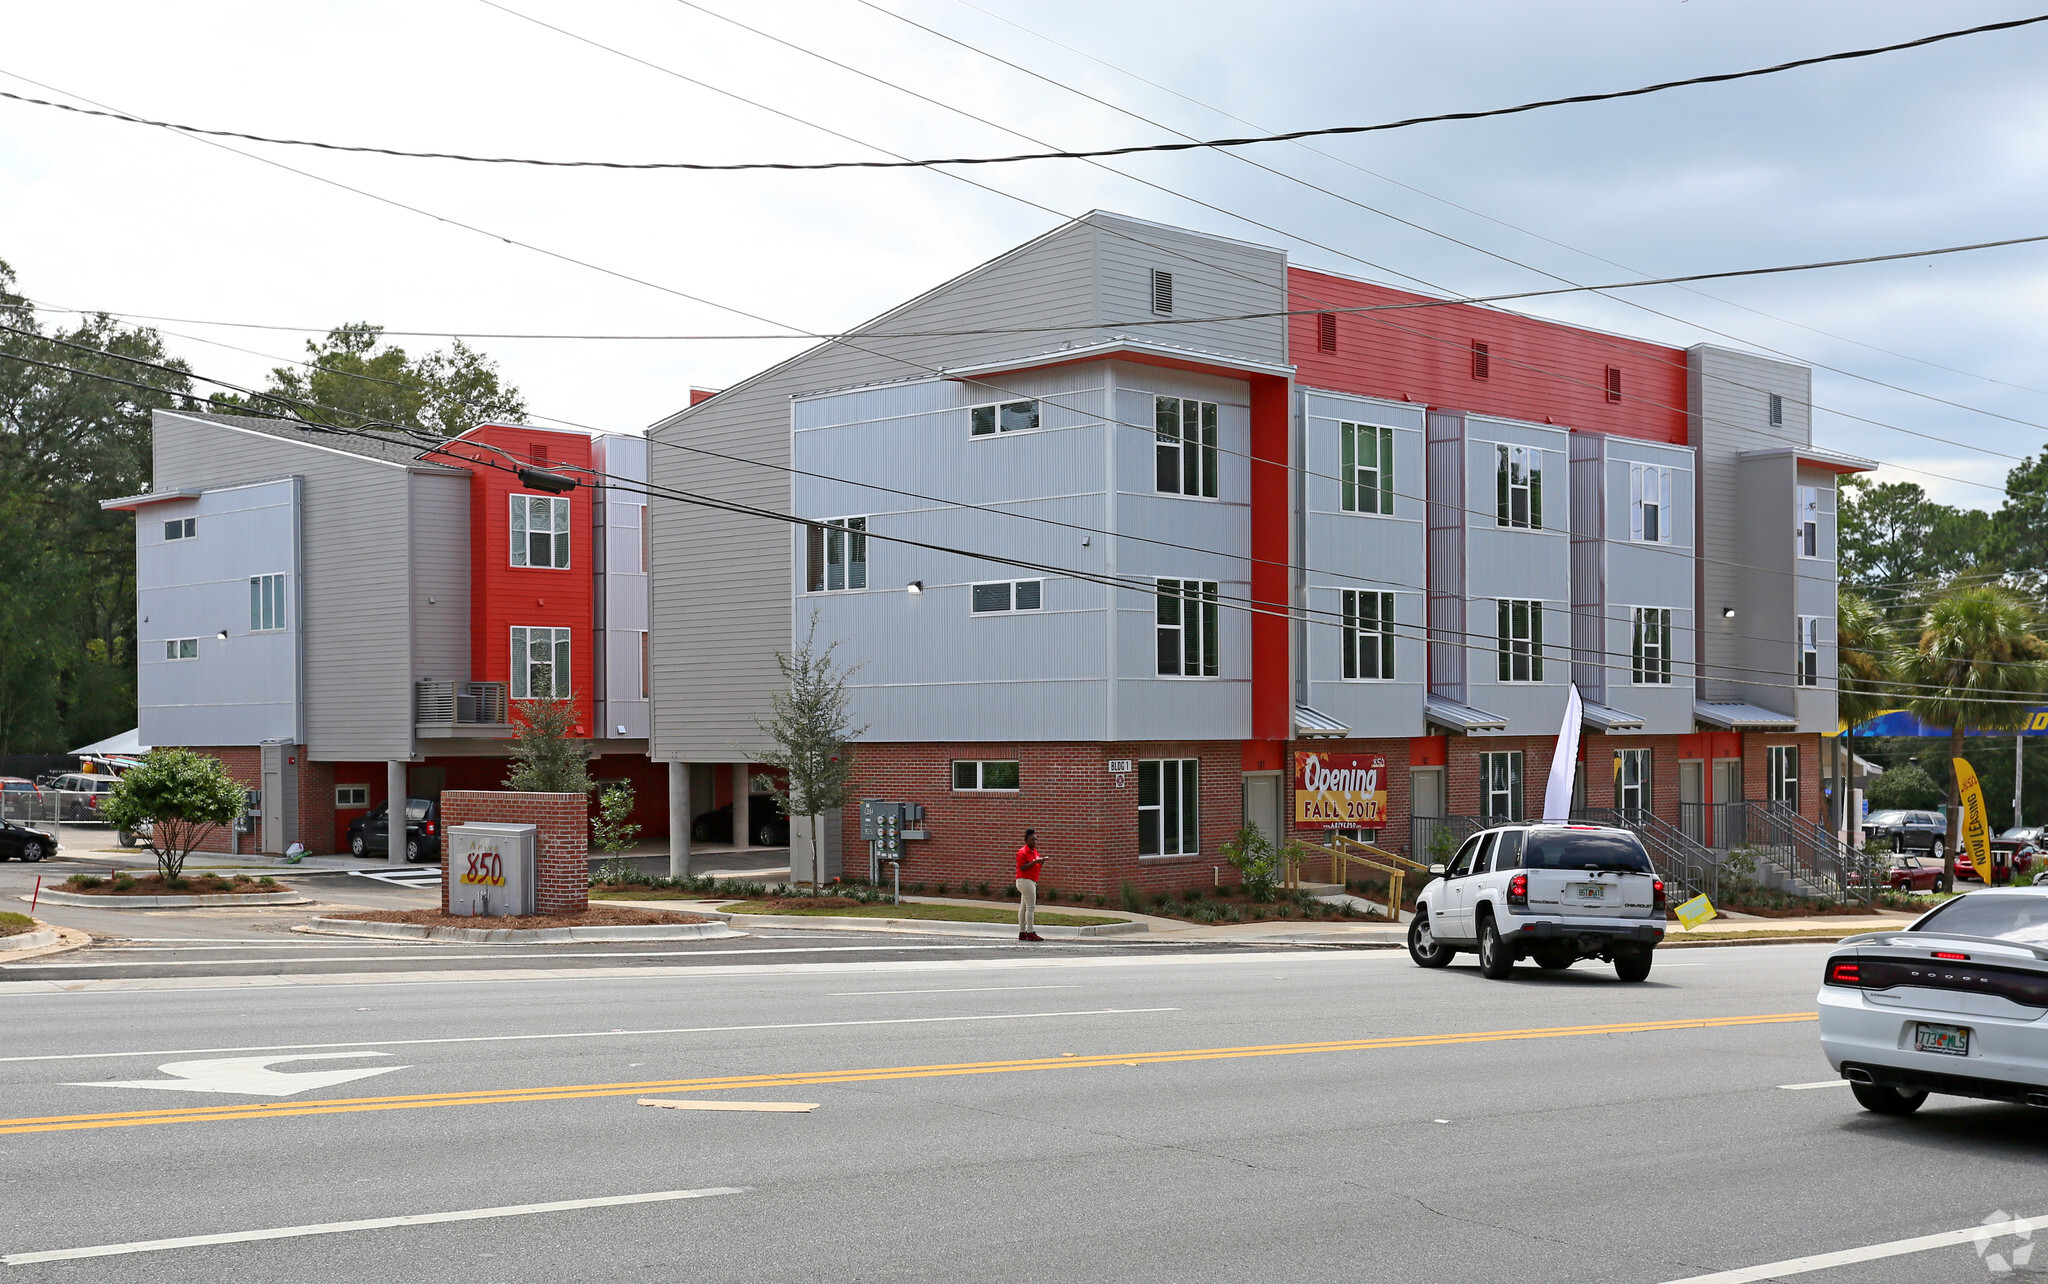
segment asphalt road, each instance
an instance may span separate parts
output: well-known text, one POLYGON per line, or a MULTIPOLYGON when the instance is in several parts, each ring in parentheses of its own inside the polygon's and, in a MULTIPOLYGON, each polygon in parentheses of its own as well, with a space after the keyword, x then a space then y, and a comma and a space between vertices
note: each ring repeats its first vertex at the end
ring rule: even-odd
MULTIPOLYGON (((452 981, 418 969, 304 985, 264 973, 123 983, 51 995, 0 978, 0 1202, 0 1281, 1072 1279, 1671 1280, 1974 1227, 1990 1212, 2042 1215, 2048 1115, 1941 1099, 1906 1121, 1865 1115, 1828 1079, 1809 1014, 1823 946, 1664 951, 1649 984, 1627 986, 1596 965, 1488 983, 1467 965, 1426 973, 1389 951, 1058 948, 1040 952, 899 938, 896 953, 716 955, 653 974, 479 971, 452 981), (667 1110, 640 1099, 817 1104, 812 1113, 667 1110), (29 1255, 197 1236, 229 1241, 38 1261, 29 1255), (482 1212, 489 1217, 390 1226, 381 1219, 482 1212)), ((1798 1275, 1817 1282, 1994 1279, 1969 1242, 1798 1275)), ((722 942, 761 951, 787 941, 722 942)))

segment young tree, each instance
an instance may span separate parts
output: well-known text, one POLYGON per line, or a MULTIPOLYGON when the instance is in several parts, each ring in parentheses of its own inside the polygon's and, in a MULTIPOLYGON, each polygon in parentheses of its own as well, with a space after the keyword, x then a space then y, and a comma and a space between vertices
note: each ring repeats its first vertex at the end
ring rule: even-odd
POLYGON ((572 736, 576 716, 573 695, 563 698, 513 701, 518 724, 512 751, 513 767, 506 780, 506 787, 514 791, 578 793, 589 793, 593 786, 586 769, 590 754, 589 740, 572 736))
MULTIPOLYGON (((836 641, 820 650, 816 643, 818 613, 814 610, 803 643, 792 653, 778 653, 776 659, 787 687, 772 698, 770 718, 755 723, 776 747, 759 755, 759 761, 786 772, 786 781, 772 787, 776 803, 786 817, 808 817, 814 886, 821 875, 820 813, 845 805, 854 760, 852 741, 867 729, 847 727, 850 701, 845 684, 856 669, 841 670, 835 661, 836 641)), ((746 823, 744 797, 734 802, 735 826, 746 823)))
POLYGON ((599 795, 599 815, 590 821, 592 846, 608 854, 630 851, 642 827, 628 822, 634 805, 635 794, 630 784, 619 784, 603 790, 599 795))
POLYGON ((1959 785, 1951 762, 1962 755, 1967 731, 2018 729, 2035 699, 2048 690, 2048 645, 2032 631, 2032 611, 2019 596, 1996 586, 1953 589, 1936 600, 1925 613, 1916 645, 1902 656, 1897 673, 1908 708, 1927 722, 1949 728, 1948 834, 1944 859, 1944 890, 1953 891, 1955 854, 1960 822, 1959 785))
POLYGON ((232 823, 245 812, 246 802, 245 786, 231 777, 219 759, 178 748, 158 748, 147 754, 139 765, 125 773, 101 804, 101 813, 114 831, 149 832, 149 845, 166 882, 181 878, 186 858, 215 828, 232 823))

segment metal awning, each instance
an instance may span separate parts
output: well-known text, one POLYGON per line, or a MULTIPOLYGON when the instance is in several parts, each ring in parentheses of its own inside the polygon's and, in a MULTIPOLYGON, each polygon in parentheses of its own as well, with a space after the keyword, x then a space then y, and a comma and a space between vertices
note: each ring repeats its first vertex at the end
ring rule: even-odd
POLYGON ((1296 705, 1294 719, 1296 736, 1300 738, 1346 738, 1351 734, 1349 726, 1326 714, 1305 705, 1296 705))
POLYGON ((141 743, 138 727, 70 751, 69 756, 88 757, 107 755, 134 756, 147 753, 152 747, 141 743))
POLYGON ((1602 705, 1584 701, 1582 708, 1582 720, 1584 725, 1605 733, 1641 731, 1645 724, 1641 717, 1602 705))
POLYGON ((1791 731, 1797 728, 1797 718, 1745 702, 1695 701, 1695 717, 1697 721, 1718 728, 1740 732, 1791 731))
POLYGON ((1425 703, 1425 713, 1427 721, 1460 733, 1487 732, 1503 732, 1507 730, 1507 718, 1436 696, 1427 696, 1425 703))

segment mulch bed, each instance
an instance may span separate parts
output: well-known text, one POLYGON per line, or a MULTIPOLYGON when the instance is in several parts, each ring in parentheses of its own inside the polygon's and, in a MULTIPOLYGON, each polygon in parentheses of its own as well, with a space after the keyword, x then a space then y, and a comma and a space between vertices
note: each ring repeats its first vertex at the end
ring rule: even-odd
POLYGON ((1808 907, 1790 908, 1766 907, 1755 907, 1738 904, 1715 904, 1717 910, 1739 913, 1760 918, 1791 918, 1841 916, 1867 916, 1882 910, 1881 906, 1874 909, 1858 903, 1833 905, 1827 908, 1808 907))
POLYGON ((615 906, 592 906, 581 913, 545 915, 487 917, 450 915, 437 910, 372 911, 330 914, 324 917, 356 921, 405 923, 436 927, 475 928, 524 930, 548 928, 701 924, 716 921, 703 915, 615 906))
POLYGON ((99 896, 160 896, 287 893, 295 890, 278 883, 262 884, 247 876, 238 876, 232 879, 209 875, 190 875, 181 880, 181 886, 170 888, 160 874, 151 874, 116 883, 92 876, 92 885, 83 884, 75 878, 58 885, 56 889, 69 893, 99 896))

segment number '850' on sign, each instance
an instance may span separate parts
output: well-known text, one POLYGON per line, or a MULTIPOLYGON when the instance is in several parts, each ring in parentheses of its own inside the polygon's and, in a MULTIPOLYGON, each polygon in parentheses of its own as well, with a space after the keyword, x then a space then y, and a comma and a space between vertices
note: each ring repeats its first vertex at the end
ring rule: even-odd
POLYGON ((505 885, 502 855, 496 851, 487 850, 468 853, 466 867, 458 881, 467 885, 485 885, 500 887, 505 885))

